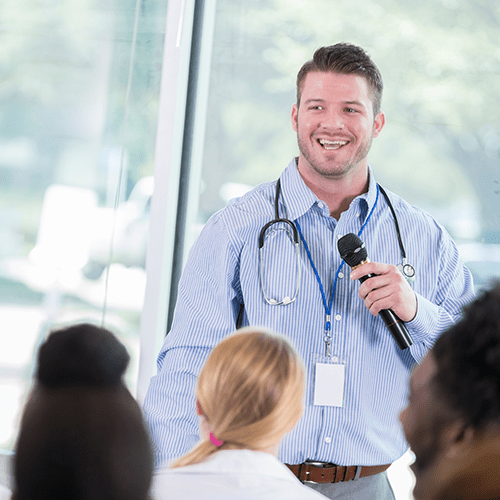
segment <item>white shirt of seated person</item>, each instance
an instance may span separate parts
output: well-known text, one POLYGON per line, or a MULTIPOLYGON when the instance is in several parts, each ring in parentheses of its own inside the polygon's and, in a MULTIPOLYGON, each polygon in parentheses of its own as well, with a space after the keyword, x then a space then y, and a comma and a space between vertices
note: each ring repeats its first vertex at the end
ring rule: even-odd
MULTIPOLYGON (((153 500, 171 500, 179 498, 186 500, 304 500, 324 500, 326 497, 302 484, 284 464, 277 459, 280 441, 262 450, 236 449, 226 449, 217 451, 200 463, 171 469, 167 465, 156 471, 153 479, 152 496, 153 500)), ((200 418, 201 439, 210 440, 211 428, 197 400, 197 411, 200 418)))

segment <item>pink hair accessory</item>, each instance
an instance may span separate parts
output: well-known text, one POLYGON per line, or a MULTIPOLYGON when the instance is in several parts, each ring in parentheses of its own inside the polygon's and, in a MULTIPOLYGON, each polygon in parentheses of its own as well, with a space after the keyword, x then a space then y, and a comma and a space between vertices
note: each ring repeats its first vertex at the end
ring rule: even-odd
POLYGON ((216 438, 213 434, 214 433, 210 433, 210 440, 213 445, 217 447, 221 446, 223 443, 223 441, 216 438))

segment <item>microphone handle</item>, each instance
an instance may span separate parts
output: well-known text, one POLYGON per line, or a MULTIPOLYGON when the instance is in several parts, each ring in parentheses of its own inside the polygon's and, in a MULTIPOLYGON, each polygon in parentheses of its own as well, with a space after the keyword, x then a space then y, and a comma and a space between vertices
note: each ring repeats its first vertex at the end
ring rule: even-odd
MULTIPOLYGON (((391 309, 380 310, 379 314, 383 320, 400 349, 405 349, 409 347, 414 343, 404 323, 391 309)), ((369 274, 359 279, 362 283, 368 279, 375 276, 374 274, 369 274)))

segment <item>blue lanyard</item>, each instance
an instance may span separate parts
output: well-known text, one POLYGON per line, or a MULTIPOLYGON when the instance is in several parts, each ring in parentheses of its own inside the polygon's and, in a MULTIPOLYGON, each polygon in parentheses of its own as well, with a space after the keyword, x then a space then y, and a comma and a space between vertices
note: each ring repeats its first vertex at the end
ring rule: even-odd
MULTIPOLYGON (((343 259, 336 272, 329 303, 327 303, 326 296, 319 274, 313 260, 308 246, 302 233, 300 225, 296 219, 295 222, 301 239, 304 245, 308 258, 316 277, 320 290, 326 314, 325 334, 326 352, 327 356, 331 356, 330 348, 331 342, 331 336, 330 332, 331 328, 331 312, 333 304, 333 299, 339 274, 344 264, 343 259)), ((377 205, 379 197, 379 187, 377 183, 377 189, 376 200, 367 218, 358 233, 358 236, 361 236, 377 205)))

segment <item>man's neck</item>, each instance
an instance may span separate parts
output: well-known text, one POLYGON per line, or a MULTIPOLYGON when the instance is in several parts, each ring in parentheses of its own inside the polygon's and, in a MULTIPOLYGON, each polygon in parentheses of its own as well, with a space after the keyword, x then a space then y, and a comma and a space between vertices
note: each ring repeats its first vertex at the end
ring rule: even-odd
POLYGON ((367 192, 369 186, 368 169, 366 168, 365 174, 353 177, 333 178, 328 178, 317 176, 304 176, 301 172, 299 167, 299 172, 305 183, 318 198, 327 204, 331 216, 338 220, 341 214, 348 209, 353 199, 362 194, 367 192))

